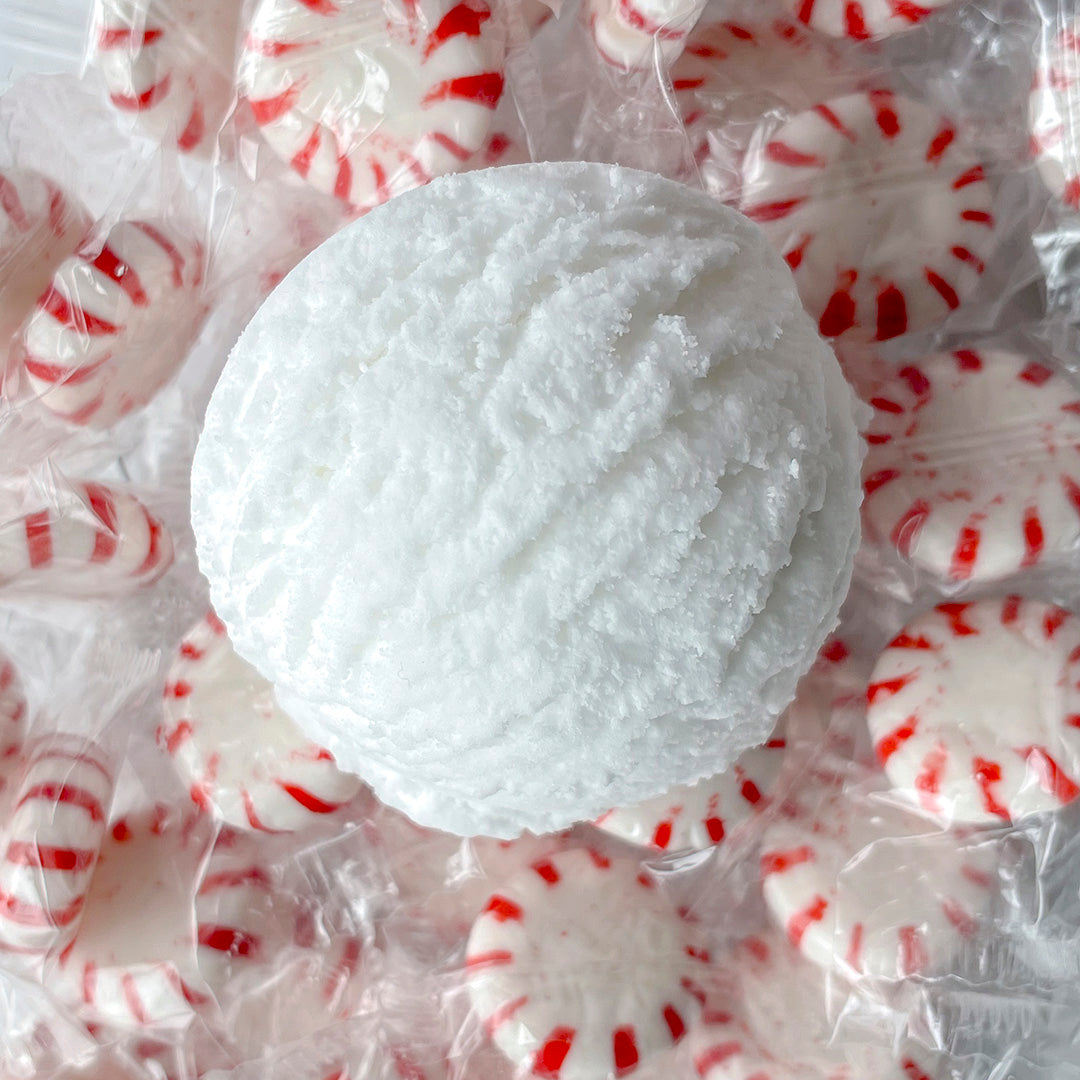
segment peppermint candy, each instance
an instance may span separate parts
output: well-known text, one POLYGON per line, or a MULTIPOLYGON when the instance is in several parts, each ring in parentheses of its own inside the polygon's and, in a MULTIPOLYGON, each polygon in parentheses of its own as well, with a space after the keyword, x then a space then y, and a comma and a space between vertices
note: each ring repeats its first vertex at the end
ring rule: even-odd
POLYGON ((154 584, 170 566, 175 552, 168 528, 134 496, 99 483, 81 482, 57 493, 57 503, 6 522, 0 529, 0 583, 59 595, 89 597, 114 595, 154 584))
POLYGON ((87 212, 52 180, 35 171, 22 168, 2 168, 0 172, 0 360, 4 360, 18 328, 48 285, 53 274, 62 261, 75 251, 84 238, 90 224, 87 212))
POLYGON ((953 121, 940 116, 919 103, 882 89, 836 97, 789 117, 744 163, 742 211, 760 223, 792 269, 802 298, 823 336, 883 340, 932 325, 946 317, 974 290, 997 240, 991 191, 981 164, 965 144, 953 121))
POLYGON ((198 298, 203 272, 203 248, 162 222, 120 221, 102 244, 92 244, 61 264, 21 331, 20 354, 28 387, 47 409, 72 424, 106 428, 131 411, 146 404, 172 376, 188 351, 202 313, 198 298))
POLYGON ((503 89, 504 34, 486 0, 421 0, 384 7, 379 0, 260 0, 247 26, 239 82, 269 147, 312 186, 362 211, 442 174, 462 169, 488 137, 503 89))
POLYGON ((870 401, 876 412, 867 432, 869 449, 864 470, 864 522, 868 538, 893 548, 911 563, 950 583, 995 581, 1080 548, 1080 392, 1066 376, 1037 359, 1007 351, 962 349, 951 353, 936 354, 905 366, 876 387, 870 401))
POLYGON ((209 151, 233 101, 233 55, 242 4, 241 0, 101 0, 93 33, 91 59, 102 72, 110 100, 117 109, 135 116, 141 128, 162 143, 170 143, 186 154, 209 151))
POLYGON ((158 743, 169 753, 188 782, 193 800, 202 807, 216 809, 228 823, 238 828, 269 832, 295 831, 338 811, 363 789, 358 777, 338 771, 330 753, 304 739, 289 716, 278 706, 272 686, 233 651, 224 624, 210 611, 183 639, 168 676, 164 692, 164 722, 158 732, 158 743))
POLYGON ((487 1034, 514 1065, 565 1080, 584 1080, 611 1074, 624 1075, 679 1041, 700 1010, 703 993, 698 982, 707 971, 708 955, 698 947, 696 929, 659 892, 634 859, 609 858, 590 849, 573 849, 539 860, 507 881, 489 900, 470 932, 465 963, 471 1002, 487 1034))
POLYGON ((878 755, 892 783, 928 811, 959 822, 1001 823, 1035 812, 1055 810, 1080 794, 1080 619, 1061 608, 1013 595, 971 603, 946 603, 911 621, 878 657, 868 690, 867 721, 878 755))

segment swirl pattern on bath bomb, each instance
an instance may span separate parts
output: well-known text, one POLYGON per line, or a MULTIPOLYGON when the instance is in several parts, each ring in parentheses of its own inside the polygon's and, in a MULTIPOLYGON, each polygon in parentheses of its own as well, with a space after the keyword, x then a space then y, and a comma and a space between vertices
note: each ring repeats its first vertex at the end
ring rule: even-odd
POLYGON ((831 628, 849 582, 858 529, 860 444, 853 396, 798 300, 789 272, 756 225, 703 194, 659 177, 604 164, 517 165, 449 177, 394 199, 330 239, 284 280, 245 329, 214 393, 193 467, 193 514, 201 566, 238 652, 261 671, 304 732, 419 823, 469 835, 549 831, 719 772, 768 734, 831 628))

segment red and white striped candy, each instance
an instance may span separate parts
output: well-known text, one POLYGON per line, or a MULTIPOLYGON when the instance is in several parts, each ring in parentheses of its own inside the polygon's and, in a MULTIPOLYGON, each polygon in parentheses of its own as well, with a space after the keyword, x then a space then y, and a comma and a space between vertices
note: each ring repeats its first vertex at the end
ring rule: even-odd
POLYGON ((598 50, 603 59, 615 67, 631 70, 652 66, 656 46, 665 62, 671 62, 681 53, 689 33, 697 22, 705 6, 705 0, 586 0, 583 10, 598 50))
POLYGON ((707 971, 708 956, 697 947, 694 929, 658 891, 634 859, 610 859, 590 849, 573 849, 539 861, 514 876, 492 895, 470 932, 465 962, 471 1002, 485 1030, 512 1063, 535 1074, 571 1080, 628 1074, 652 1055, 678 1042, 699 1013, 702 994, 698 981, 707 971))
POLYGON ((19 168, 0 168, 0 361, 4 360, 16 332, 49 282, 56 269, 81 243, 90 224, 86 211, 50 179, 32 170, 19 168))
POLYGON ((774 920, 803 955, 821 967, 836 969, 851 977, 861 975, 891 979, 943 970, 963 939, 975 933, 991 899, 992 864, 986 851, 962 847, 958 839, 916 814, 877 796, 861 796, 840 791, 834 778, 809 774, 798 792, 802 813, 770 823, 762 839, 761 868, 764 896, 774 920))
POLYGON ((1070 379, 1039 360, 1015 352, 963 350, 930 356, 905 366, 876 388, 871 400, 876 412, 867 433, 869 450, 864 469, 864 522, 868 538, 896 549, 904 558, 942 579, 955 582, 994 581, 1080 548, 1080 392, 1070 379))
POLYGON ((0 806, 7 806, 7 800, 11 793, 11 786, 21 761, 27 720, 27 703, 16 668, 8 657, 0 652, 0 806))
POLYGON ((107 427, 133 409, 145 405, 171 377, 184 358, 193 339, 202 312, 197 292, 202 281, 203 255, 201 246, 160 222, 122 221, 111 230, 103 245, 95 243, 62 263, 22 329, 20 345, 27 385, 53 413, 74 424, 107 427))
POLYGON ((240 85, 271 148, 314 187, 364 211, 441 174, 460 170, 487 138, 503 88, 504 35, 485 0, 409 0, 408 4, 377 0, 260 0, 248 25, 240 71, 240 85))
POLYGON ((834 98, 788 118, 745 161, 741 210, 760 223, 792 269, 803 303, 824 336, 882 340, 934 324, 947 316, 973 291, 997 240, 991 190, 981 165, 962 140, 954 122, 909 99, 884 91, 867 91, 834 98))
POLYGON ((354 1013, 359 996, 362 943, 354 936, 338 935, 326 943, 316 942, 309 920, 294 897, 277 889, 261 848, 248 834, 224 832, 201 880, 195 900, 199 970, 221 1007, 228 1034, 247 1056, 257 1055, 274 1046, 299 1039, 354 1013))
POLYGON ((785 0, 788 7, 798 20, 814 30, 837 37, 865 40, 880 38, 904 32, 919 24, 936 10, 949 4, 954 0, 785 0))
POLYGON ((804 960, 782 935, 770 930, 741 941, 732 951, 725 964, 735 976, 730 985, 713 993, 699 1024, 693 1028, 688 1038, 693 1075, 711 1080, 928 1080, 906 1052, 898 1061, 890 1041, 881 1045, 867 1040, 832 1043, 833 1027, 827 1012, 827 987, 822 970, 804 960))
POLYGON ((63 948, 73 937, 81 917, 105 830, 108 808, 112 800, 113 776, 105 758, 94 744, 74 738, 45 740, 29 750, 23 775, 17 787, 6 827, 0 833, 0 951, 38 959, 63 948))
POLYGON ((102 71, 111 102, 121 111, 135 115, 141 127, 159 142, 172 144, 185 153, 211 149, 233 100, 233 60, 242 0, 100 0, 92 41, 92 59, 102 71))
POLYGON ((206 849, 203 838, 182 827, 163 827, 156 814, 144 817, 119 819, 108 828, 86 902, 82 921, 73 941, 63 953, 55 987, 89 1020, 123 1030, 183 1028, 190 1023, 195 1010, 206 1003, 197 968, 193 906, 197 872, 206 849))
POLYGON ((707 848, 720 843, 752 815, 769 806, 768 793, 778 777, 784 756, 785 740, 781 735, 743 754, 729 771, 691 785, 679 786, 662 795, 633 806, 609 811, 594 822, 597 827, 622 839, 660 851, 707 848))
POLYGON ((1031 151, 1044 182, 1053 193, 1074 209, 1080 208, 1080 111, 1077 104, 1077 94, 1080 89, 1080 21, 1073 21, 1062 27, 1051 39, 1036 68, 1029 99, 1029 126, 1031 134, 1031 151))
POLYGON ((959 821, 999 823, 1036 812, 1054 810, 1080 796, 1080 619, 1060 607, 1012 596, 976 602, 942 604, 909 623, 878 658, 869 688, 867 721, 880 760, 894 786, 918 801, 925 810, 959 821))
POLYGON ((81 596, 103 596, 147 586, 158 580, 172 563, 174 551, 171 537, 165 526, 134 496, 95 482, 81 482, 57 493, 57 503, 0 525, 0 584, 12 584, 58 595, 81 596))
POLYGON ((169 673, 164 692, 164 722, 158 733, 159 744, 171 754, 189 783, 193 800, 204 807, 215 807, 229 824, 245 829, 277 832, 301 829, 339 809, 359 793, 363 785, 358 777, 338 770, 330 753, 304 739, 291 718, 278 706, 272 686, 234 652, 222 622, 211 612, 185 636, 169 673))
POLYGON ((797 24, 782 18, 758 23, 710 22, 698 25, 689 37, 684 51, 671 70, 671 81, 704 188, 722 201, 736 201, 741 187, 743 159, 758 130, 762 102, 778 101, 795 111, 811 107, 817 99, 814 86, 836 70, 838 61, 831 43, 815 37, 797 24), (744 114, 743 102, 752 97, 755 111, 752 119, 744 114))

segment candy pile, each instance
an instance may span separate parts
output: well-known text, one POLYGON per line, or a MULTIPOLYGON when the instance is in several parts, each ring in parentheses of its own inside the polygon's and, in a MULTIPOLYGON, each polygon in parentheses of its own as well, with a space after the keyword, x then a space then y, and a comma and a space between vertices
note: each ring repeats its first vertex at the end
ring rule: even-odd
POLYGON ((1080 1077, 1080 336, 1076 332, 1080 26, 1059 0, 96 0, 81 78, 33 77, 0 96, 0 1080, 988 1080, 1080 1077), (475 492, 507 530, 526 529, 520 470, 554 470, 529 424, 574 418, 567 430, 648 458, 657 508, 665 506, 666 469, 689 459, 695 412, 729 423, 737 468, 696 540, 735 552, 749 582, 792 571, 765 648, 742 630, 772 611, 749 585, 709 622, 702 606, 722 603, 708 575, 664 605, 665 564, 628 565, 600 586, 634 525, 623 499, 592 505, 596 533, 568 545, 553 510, 533 548, 568 599, 581 584, 615 604, 650 593, 653 618, 704 656, 706 633, 725 640, 722 701, 712 729, 694 711, 697 653, 672 662, 685 712, 664 707, 639 732, 621 729, 624 658, 554 636, 608 737, 592 748, 569 744, 539 754, 521 714, 571 717, 580 702, 492 665, 544 674, 527 654, 530 580, 519 560, 473 583, 469 561, 450 553, 424 577, 475 492), (436 178, 533 160, 618 162, 696 188, 758 224, 791 275, 813 327, 831 344, 862 405, 862 543, 838 623, 794 697, 771 686, 769 672, 805 667, 821 639, 797 613, 842 579, 845 540, 783 498, 810 481, 816 451, 783 426, 781 391, 808 414, 826 413, 847 391, 827 388, 809 322, 799 363, 770 383, 770 357, 785 344, 761 330, 777 297, 739 298, 737 227, 706 234, 714 298, 689 296, 677 325, 639 309, 654 300, 664 258, 655 206, 641 203, 604 217, 568 181, 560 199, 488 178, 436 178), (569 272, 594 275, 594 309, 565 306, 563 322, 586 350, 600 315, 626 301, 603 268, 619 264, 634 290, 624 343, 651 371, 719 323, 759 365, 721 395, 698 389, 674 408, 613 379, 598 361, 595 400, 626 406, 623 428, 601 431, 603 415, 581 386, 518 360, 569 272), (405 390, 362 399, 367 430, 340 425, 338 408, 355 388, 309 350, 308 319, 365 298, 349 340, 338 344, 378 360, 379 340, 414 366, 405 390), (522 408, 486 486, 413 483, 402 447, 426 447, 462 417, 522 408), (447 729, 460 704, 437 695, 444 630, 462 611, 477 615, 474 664, 460 678, 474 698, 493 703, 475 730, 443 731, 422 745, 396 715, 419 703, 447 729), (455 204, 453 230, 418 211, 349 266, 365 288, 335 294, 322 261, 346 250, 340 229, 417 188, 455 204), (461 304, 455 318, 498 320, 489 355, 478 353, 463 392, 436 399, 440 343, 451 337, 425 275, 443 275, 461 304), (341 235, 277 290, 301 315, 274 328, 277 369, 245 338, 207 421, 208 441, 191 464, 227 356, 260 303, 318 244, 341 235), (657 746, 655 775, 675 776, 677 752, 725 771, 641 800, 648 786, 619 756, 629 744, 657 746), (611 249, 604 266, 567 267, 545 215, 576 215, 611 249), (527 813, 537 831, 565 826, 572 802, 537 804, 542 772, 563 777, 593 817, 562 830, 511 838, 527 813), (485 814, 490 835, 461 839, 455 802, 426 799, 422 770, 485 814), (502 737, 534 754, 520 777, 493 776, 483 746, 502 737), (336 631, 360 614, 385 630, 363 654, 336 631), (395 544, 366 532, 365 498, 391 507, 395 544), (360 471, 339 491, 336 455, 403 470, 360 471), (499 289, 499 259, 532 275, 520 293, 499 289), (228 608, 212 609, 191 518, 217 593, 228 576, 228 608), (514 790, 527 805, 501 815, 494 793, 514 790), (286 487, 293 458, 304 458, 308 487, 286 487), (363 732, 348 757, 334 741, 344 726, 363 732), (272 684, 243 658, 279 659, 272 684))

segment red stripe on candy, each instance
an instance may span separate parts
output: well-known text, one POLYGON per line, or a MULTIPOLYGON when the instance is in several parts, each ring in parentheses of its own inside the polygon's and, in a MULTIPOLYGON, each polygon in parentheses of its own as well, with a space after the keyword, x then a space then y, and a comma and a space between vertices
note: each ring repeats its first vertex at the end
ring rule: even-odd
POLYGON ((913 926, 900 927, 898 934, 900 947, 900 973, 904 976, 914 975, 926 968, 929 960, 925 943, 919 929, 913 926))
POLYGON ((639 1053, 636 1042, 636 1034, 633 1026, 629 1025, 614 1030, 612 1041, 612 1058, 615 1069, 616 1076, 621 1076, 635 1069, 639 1060, 639 1053))
POLYGON ((1025 546, 1025 553, 1021 563, 1021 567, 1029 567, 1035 565, 1039 560, 1044 549, 1044 532, 1037 508, 1032 505, 1025 509, 1023 521, 1023 530, 1025 546))
POLYGON ((875 747, 875 752, 880 762, 884 765, 893 754, 897 752, 904 743, 915 735, 917 728, 917 720, 916 716, 910 716, 900 725, 879 740, 875 747))
POLYGON ((894 696, 907 686, 918 678, 918 671, 912 671, 891 679, 877 681, 869 684, 867 688, 867 700, 869 704, 874 704, 879 698, 887 696, 894 696))
POLYGON ((929 144, 926 155, 926 162, 932 164, 938 164, 956 137, 956 130, 951 126, 946 124, 937 132, 929 144))
POLYGON ((985 181, 985 172, 982 165, 976 165, 962 174, 953 182, 952 186, 954 190, 960 190, 972 184, 985 181))
POLYGON ((1007 821, 1011 820, 1009 812, 1003 805, 999 803, 991 790, 992 785, 1000 782, 1002 777, 1000 764, 976 756, 973 760, 973 776, 981 793, 983 806, 986 811, 1007 821))
POLYGON ((867 40, 870 36, 865 20, 862 4, 854 0, 850 0, 845 6, 844 16, 845 20, 845 32, 847 36, 855 40, 867 40))
POLYGON ((956 545, 953 552, 950 568, 950 576, 955 580, 966 580, 971 577, 977 560, 978 552, 981 541, 981 530, 967 523, 960 529, 956 545))
POLYGON ((767 159, 778 164, 790 167, 806 167, 823 168, 827 161, 818 155, 801 151, 779 140, 773 140, 766 144, 764 152, 767 159))
POLYGON ((131 266, 125 262, 106 244, 90 264, 107 278, 117 283, 135 306, 146 306, 149 302, 147 295, 137 275, 131 266))
POLYGON ((481 74, 460 77, 443 81, 437 84, 421 100, 421 107, 449 100, 464 100, 471 101, 485 108, 494 109, 502 95, 503 89, 503 76, 495 71, 481 74))
POLYGON ((140 94, 130 95, 119 93, 110 93, 110 100, 116 107, 126 111, 144 111, 153 107, 166 97, 169 92, 171 81, 171 75, 165 75, 160 81, 154 84, 140 94))
POLYGON ((85 897, 79 897, 63 908, 56 909, 0 892, 0 917, 21 926, 32 927, 51 927, 60 928, 67 927, 77 919, 84 907, 85 897))
POLYGON ((760 865, 762 879, 774 874, 785 872, 796 866, 814 861, 814 851, 810 846, 806 845, 796 848, 762 853, 760 865))
POLYGON ((887 284, 882 288, 877 297, 876 340, 884 341, 903 334, 907 331, 908 321, 905 295, 895 284, 887 284))
POLYGON ((254 114, 257 124, 264 126, 276 121, 293 109, 301 88, 299 83, 293 83, 279 94, 271 98, 259 99, 249 99, 249 103, 254 114))
POLYGON ((33 842, 11 841, 4 856, 7 862, 17 865, 57 871, 80 872, 92 867, 96 859, 96 851, 43 845, 33 842))
POLYGON ((752 220, 759 222, 769 222, 783 219, 804 203, 806 199, 800 198, 785 200, 744 208, 743 213, 752 220))
POLYGON ((186 263, 186 259, 166 235, 153 225, 143 221, 136 221, 131 224, 160 247, 170 260, 172 267, 172 282, 175 288, 183 287, 183 273, 186 263))
POLYGON ((822 104, 815 106, 813 111, 821 117, 832 127, 852 142, 858 141, 858 137, 851 129, 846 126, 829 106, 822 104))
POLYGON ((122 328, 102 318, 90 314, 80 307, 73 304, 52 285, 38 302, 38 306, 59 323, 91 337, 114 335, 122 328))
POLYGON ((901 127, 894 105, 894 97, 890 91, 878 90, 880 91, 870 91, 868 96, 875 110, 875 121, 882 136, 888 139, 893 139, 900 133, 901 127))
POLYGON ((313 814, 329 814, 340 808, 344 804, 327 802, 321 799, 301 786, 278 779, 276 783, 280 788, 300 805, 313 814))
POLYGON ((712 1046, 694 1058, 693 1067, 700 1077, 706 1076, 710 1071, 730 1058, 742 1052, 742 1045, 736 1041, 729 1041, 712 1046))
POLYGON ((959 298, 954 288, 942 277, 927 266, 924 271, 927 282, 941 297, 949 309, 953 310, 959 306, 959 298))
POLYGON ((97 40, 97 47, 101 50, 108 50, 124 46, 135 47, 144 47, 154 43, 162 37, 164 31, 158 27, 146 30, 139 30, 131 28, 102 28, 99 32, 97 40))
POLYGON ((49 781, 34 785, 23 793, 17 804, 16 810, 36 799, 42 799, 48 802, 73 806, 86 811, 93 822, 103 822, 105 818, 104 812, 100 802, 94 794, 76 786, 49 781))
POLYGON ((177 148, 184 152, 189 152, 197 146, 204 136, 205 132, 205 117, 201 102, 198 98, 193 100, 191 110, 186 125, 177 138, 177 148))
POLYGON ((559 1076, 564 1062, 571 1048, 576 1032, 574 1028, 566 1027, 556 1027, 549 1034, 536 1054, 532 1070, 534 1075, 549 1078, 555 1078, 559 1076))
POLYGON ((36 569, 51 563, 53 556, 53 551, 50 516, 48 511, 39 511, 26 516, 24 520, 24 526, 29 563, 30 567, 36 569))
POLYGON ((985 269, 985 263, 967 248, 957 245, 951 248, 951 253, 956 259, 973 267, 978 274, 982 274, 985 269))
POLYGON ((496 894, 492 896, 483 910, 483 914, 490 914, 499 922, 516 921, 520 922, 523 918, 523 911, 520 905, 505 897, 496 894))
POLYGON ((514 954, 507 950, 493 950, 488 952, 475 954, 466 957, 464 962, 466 969, 471 970, 507 965, 514 961, 514 954))
POLYGON ((1034 772, 1040 787, 1062 804, 1072 802, 1080 793, 1080 788, 1066 773, 1044 747, 1032 746, 1019 751, 1026 762, 1030 771, 1034 772))
POLYGON ((508 1020, 512 1018, 529 1000, 528 995, 523 995, 499 1006, 484 1022, 484 1028, 489 1037, 493 1036, 498 1029, 508 1020))
POLYGON ((423 53, 425 60, 443 44, 455 36, 480 37, 484 22, 491 18, 491 12, 486 6, 475 8, 466 3, 459 3, 448 11, 428 37, 423 53))
POLYGON ((673 1043, 678 1042, 685 1032, 686 1028, 685 1023, 682 1017, 675 1007, 669 1003, 663 1007, 663 1016, 671 1036, 673 1043))
POLYGON ((979 631, 974 627, 964 621, 964 614, 971 607, 971 603, 947 603, 938 605, 936 610, 946 618, 949 623, 950 632, 956 636, 968 636, 977 635, 979 631))
POLYGON ((822 921, 828 909, 828 901, 823 897, 817 895, 808 906, 788 919, 787 930, 788 938, 795 947, 799 946, 806 932, 813 923, 822 921))
POLYGON ((558 884, 561 880, 558 871, 554 865, 550 860, 542 860, 533 864, 532 868, 535 873, 550 886, 558 884))

